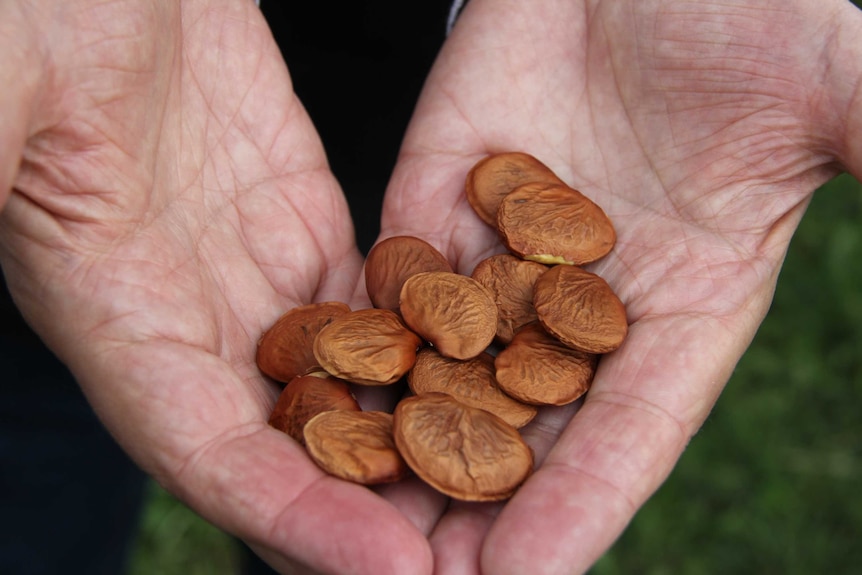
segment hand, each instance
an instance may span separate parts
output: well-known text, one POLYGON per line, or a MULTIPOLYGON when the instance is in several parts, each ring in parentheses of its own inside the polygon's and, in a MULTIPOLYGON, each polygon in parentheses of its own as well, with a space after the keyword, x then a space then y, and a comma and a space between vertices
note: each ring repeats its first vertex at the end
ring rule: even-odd
POLYGON ((594 384, 582 405, 547 410, 524 431, 541 466, 506 506, 450 504, 429 498, 426 513, 414 522, 428 533, 439 573, 583 573, 609 547, 644 502, 664 480, 710 410, 767 311, 785 250, 814 189, 845 168, 862 175, 860 68, 860 14, 849 2, 813 0, 749 2, 647 2, 471 0, 435 64, 412 120, 385 201, 381 235, 414 234, 432 242, 465 274, 482 258, 503 250, 493 231, 473 214, 462 193, 467 170, 487 153, 512 150, 531 152, 607 211, 619 234, 613 254, 589 267, 607 279, 627 306, 631 331, 623 347, 602 359, 594 384))
POLYGON ((430 553, 425 539, 399 512, 368 490, 326 477, 291 439, 265 425, 278 390, 261 377, 253 362, 256 338, 283 312, 296 305, 323 300, 349 301, 362 267, 346 205, 310 121, 293 92, 288 73, 263 18, 251 0, 6 2, 0 8, 0 79, 6 80, 0 98, 0 204, 6 201, 0 224, 0 259, 15 299, 28 320, 73 372, 102 421, 140 466, 204 517, 245 540, 283 571, 301 566, 334 573, 421 573, 430 571, 430 553))

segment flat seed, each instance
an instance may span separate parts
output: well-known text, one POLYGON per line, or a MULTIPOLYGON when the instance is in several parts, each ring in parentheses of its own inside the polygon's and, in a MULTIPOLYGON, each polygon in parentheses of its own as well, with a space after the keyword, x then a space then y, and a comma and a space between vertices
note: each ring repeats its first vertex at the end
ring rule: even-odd
POLYGON ((426 272, 411 276, 403 285, 400 300, 400 310, 405 323, 414 331, 432 344, 444 356, 459 359, 468 359, 482 353, 492 342, 496 333, 497 321, 497 308, 490 291, 470 277, 448 272, 426 272))
POLYGON ((468 406, 446 394, 430 393, 410 397, 401 401, 395 409, 393 433, 397 447, 411 469, 421 478, 439 491, 454 498, 467 501, 494 501, 509 498, 532 472, 533 454, 516 429, 498 417, 484 410, 468 406))
POLYGON ((424 240, 411 236, 393 236, 378 243, 369 251, 365 265, 365 278, 367 294, 375 308, 398 310, 401 287, 406 279, 417 273, 431 271, 453 271, 445 256, 424 240))
POLYGON ((408 384, 412 392, 418 395, 431 392, 440 392, 449 394, 465 404, 492 412, 515 428, 523 427, 535 417, 537 411, 535 407, 523 404, 504 393, 498 384, 495 376, 494 357, 487 353, 483 353, 474 358, 466 360, 458 360, 443 357, 432 348, 425 348, 418 353, 416 362, 408 375, 408 384))
POLYGON ((522 184, 536 182, 548 184, 564 184, 549 167, 531 155, 521 152, 505 152, 488 156, 476 163, 466 177, 465 190, 468 201, 480 218, 490 226, 497 227, 497 212, 503 197, 522 184))
POLYGON ((261 372, 278 381, 285 384, 297 376, 306 374, 320 367, 313 353, 313 342, 318 332, 335 318, 347 313, 351 310, 347 304, 332 301, 310 304, 293 308, 281 316, 258 340, 256 352, 256 362, 261 372))
POLYGON ((540 263, 524 260, 509 254, 498 254, 485 259, 475 267, 471 277, 490 290, 497 305, 498 319, 496 334, 496 341, 504 345, 509 342, 514 334, 520 327, 537 319, 533 301, 534 283, 548 268, 540 263))
POLYGON ((394 311, 370 308, 351 312, 335 319, 318 333, 313 346, 315 356, 320 366, 333 376, 362 385, 387 385, 397 381, 413 366, 417 349, 422 343, 420 337, 408 329, 394 311))
POLYGON ((625 307, 605 280, 599 276, 575 266, 560 265, 551 268, 537 280, 534 292, 534 303, 539 321, 548 332, 568 346, 591 353, 608 353, 618 348, 626 337, 628 328, 625 307))
POLYGON ((307 451, 314 461, 326 472, 342 479, 365 485, 372 485, 397 481, 409 475, 409 469, 396 448, 392 433, 393 415, 384 412, 330 411, 318 414, 305 425, 304 434, 307 451))
POLYGON ((502 390, 512 397, 524 403, 536 405, 564 405, 575 401, 588 391, 594 376, 598 359, 596 355, 570 348, 546 332, 539 322, 526 325, 517 332, 509 345, 496 356, 495 363, 497 381, 502 390))
POLYGON ((511 251, 522 258, 546 264, 561 264, 582 265, 599 259, 609 253, 616 241, 615 231, 610 220, 600 207, 578 191, 564 185, 526 184, 517 188, 503 199, 498 210, 497 226, 502 240, 511 251))
POLYGON ((269 425, 286 433, 299 442, 304 444, 303 428, 310 419, 322 411, 340 410, 360 411, 360 406, 352 394, 347 383, 330 376, 307 375, 297 377, 290 381, 281 393, 272 411, 268 421, 269 425))

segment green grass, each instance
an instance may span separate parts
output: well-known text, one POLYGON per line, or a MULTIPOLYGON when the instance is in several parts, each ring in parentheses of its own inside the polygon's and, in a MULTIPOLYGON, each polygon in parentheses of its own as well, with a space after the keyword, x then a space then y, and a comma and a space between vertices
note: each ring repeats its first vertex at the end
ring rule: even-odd
POLYGON ((239 572, 238 546, 235 540, 204 520, 151 481, 148 489, 147 500, 142 517, 140 531, 133 550, 128 575, 234 575, 239 572))
MULTIPOLYGON (((862 562, 858 533, 862 527, 862 442, 862 420, 859 416, 862 391, 862 185, 844 175, 817 192, 790 247, 771 310, 704 427, 693 440, 669 479, 637 515, 629 528, 593 570, 593 575, 678 575, 855 573, 862 562)), ((218 575, 236 572, 237 550, 235 542, 153 486, 129 575, 218 575)))

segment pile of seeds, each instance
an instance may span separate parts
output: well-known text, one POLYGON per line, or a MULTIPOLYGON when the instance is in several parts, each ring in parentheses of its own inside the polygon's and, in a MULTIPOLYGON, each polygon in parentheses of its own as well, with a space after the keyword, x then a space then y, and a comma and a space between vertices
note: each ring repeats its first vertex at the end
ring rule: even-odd
POLYGON ((311 458, 325 471, 343 479, 368 485, 397 481, 412 472, 445 495, 470 502, 508 499, 533 471, 533 454, 517 430, 531 421, 541 405, 567 405, 584 395, 591 385, 600 355, 619 348, 628 330, 624 306, 604 279, 579 267, 608 255, 617 239, 611 222, 599 206, 566 184, 536 158, 518 151, 484 157, 468 174, 465 187, 467 199, 481 219, 496 229, 508 253, 491 256, 477 265, 470 277, 455 273, 443 254, 419 237, 394 236, 377 243, 368 254, 365 267, 366 289, 374 308, 353 310, 339 301, 310 304, 290 310, 259 338, 256 363, 264 374, 285 385, 268 422, 305 446, 311 458), (410 392, 391 413, 362 411, 349 385, 388 386, 406 379, 410 392))

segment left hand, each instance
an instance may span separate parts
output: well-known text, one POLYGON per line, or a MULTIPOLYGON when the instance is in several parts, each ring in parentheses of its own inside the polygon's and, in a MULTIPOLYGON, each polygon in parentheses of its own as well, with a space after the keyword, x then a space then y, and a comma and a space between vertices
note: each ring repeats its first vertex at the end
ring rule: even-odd
POLYGON ((859 120, 862 110, 859 94, 862 15, 845 0, 671 2, 579 0, 471 0, 437 61, 418 104, 387 193, 380 236, 411 234, 424 238, 446 254, 461 273, 468 274, 481 259, 503 249, 494 231, 479 220, 465 200, 462 184, 469 167, 488 153, 520 149, 536 156, 608 212, 619 234, 614 252, 588 268, 606 278, 627 306, 630 330, 623 347, 603 358, 585 402, 544 411, 524 432, 537 453, 538 470, 506 506, 458 504, 431 494, 397 495, 400 507, 415 515, 423 500, 426 509, 417 523, 429 534, 438 573, 548 574, 584 572, 601 556, 667 475, 713 405, 767 311, 786 248, 813 191, 837 173, 839 164, 862 176, 859 120))

